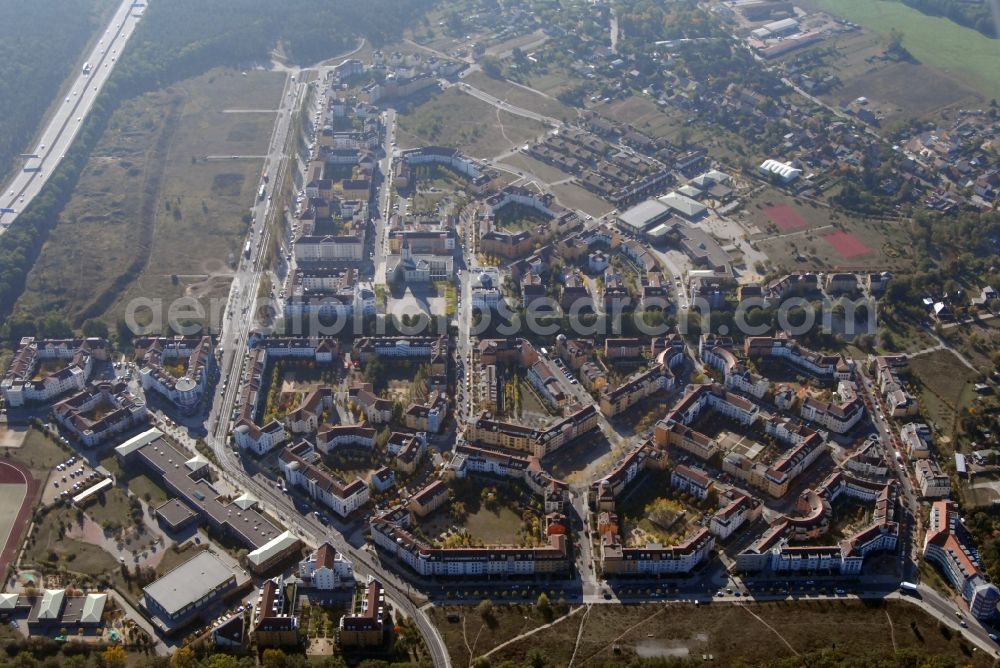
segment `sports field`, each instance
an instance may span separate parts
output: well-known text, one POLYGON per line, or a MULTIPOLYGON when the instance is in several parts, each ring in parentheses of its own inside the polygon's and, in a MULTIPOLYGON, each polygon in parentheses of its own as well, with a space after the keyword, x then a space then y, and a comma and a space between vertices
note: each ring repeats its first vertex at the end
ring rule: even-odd
POLYGON ((808 225, 804 218, 792 207, 786 204, 779 204, 765 207, 762 211, 775 226, 783 233, 806 229, 808 225))
POLYGON ((38 485, 26 468, 4 460, 0 465, 0 540, 3 544, 0 548, 0 573, 6 573, 7 566, 13 559, 20 544, 30 511, 30 498, 33 497, 38 485))
POLYGON ((872 250, 859 240, 854 234, 844 231, 839 231, 821 236, 843 259, 851 259, 871 254, 872 250))

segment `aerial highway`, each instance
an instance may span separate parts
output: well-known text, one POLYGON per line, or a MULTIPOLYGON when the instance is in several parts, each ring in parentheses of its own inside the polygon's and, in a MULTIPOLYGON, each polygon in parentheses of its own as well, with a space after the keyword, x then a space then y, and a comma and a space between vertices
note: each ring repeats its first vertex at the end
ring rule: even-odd
POLYGON ((141 10, 133 9, 133 0, 123 0, 86 59, 86 64, 77 74, 64 99, 58 99, 53 103, 54 110, 48 123, 33 146, 24 155, 22 168, 0 191, 0 234, 4 233, 39 193, 66 153, 119 59, 142 14, 141 10))

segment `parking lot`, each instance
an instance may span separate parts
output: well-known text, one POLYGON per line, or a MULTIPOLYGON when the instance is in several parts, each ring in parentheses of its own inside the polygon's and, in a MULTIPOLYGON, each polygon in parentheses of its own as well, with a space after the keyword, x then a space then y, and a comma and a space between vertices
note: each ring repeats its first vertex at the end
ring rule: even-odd
POLYGON ((80 493, 90 486, 99 482, 103 478, 100 474, 87 464, 85 460, 76 456, 71 456, 53 468, 42 496, 42 504, 50 504, 60 499, 67 500, 80 493))

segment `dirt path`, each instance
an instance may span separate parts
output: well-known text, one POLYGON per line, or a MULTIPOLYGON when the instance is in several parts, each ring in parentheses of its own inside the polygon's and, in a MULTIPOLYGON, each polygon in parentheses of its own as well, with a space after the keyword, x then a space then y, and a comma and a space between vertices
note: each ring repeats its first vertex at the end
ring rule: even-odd
POLYGON ((580 664, 581 666, 585 664, 609 647, 612 647, 637 628, 650 621, 668 609, 665 605, 654 614, 641 620, 627 629, 605 646, 586 659, 580 664))
POLYGON ((486 658, 503 648, 507 646, 518 642, 539 632, 552 627, 566 620, 575 615, 579 612, 590 608, 581 607, 572 610, 568 613, 558 618, 547 624, 543 625, 514 637, 500 644, 481 655, 481 658, 486 658))
POLYGON ((462 618, 462 633, 463 641, 467 650, 469 654, 470 660, 470 665, 474 657, 471 646, 469 645, 466 628, 466 617, 463 613, 462 618))
POLYGON ((501 119, 500 112, 501 111, 498 106, 496 109, 496 116, 499 128, 504 139, 507 144, 512 144, 511 140, 506 134, 504 126, 501 119))
POLYGON ((588 605, 585 613, 580 621, 577 636, 572 655, 567 665, 567 668, 572 668, 574 662, 579 649, 579 645, 582 637, 584 627, 589 616, 592 606, 588 605))
POLYGON ((789 649, 795 656, 800 656, 800 653, 794 649, 791 645, 777 630, 758 615, 751 610, 745 605, 740 604, 739 606, 756 619, 762 624, 773 632, 789 649))
POLYGON ((898 651, 898 647, 896 641, 894 630, 894 626, 891 617, 887 608, 884 611, 889 625, 890 635, 893 647, 894 653, 898 651))
POLYGON ((469 652, 470 654, 470 668, 472 664, 472 658, 476 656, 474 653, 483 629, 486 625, 481 625, 479 630, 476 635, 469 652))

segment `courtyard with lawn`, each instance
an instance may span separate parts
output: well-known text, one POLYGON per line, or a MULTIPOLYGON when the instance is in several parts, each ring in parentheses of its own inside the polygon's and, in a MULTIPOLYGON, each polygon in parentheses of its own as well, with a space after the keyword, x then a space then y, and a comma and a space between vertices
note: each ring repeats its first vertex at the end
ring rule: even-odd
POLYGON ((453 495, 450 503, 419 521, 417 525, 418 530, 433 545, 446 548, 500 546, 534 547, 544 544, 545 520, 540 497, 518 482, 478 475, 473 478, 455 481, 451 485, 453 495))

